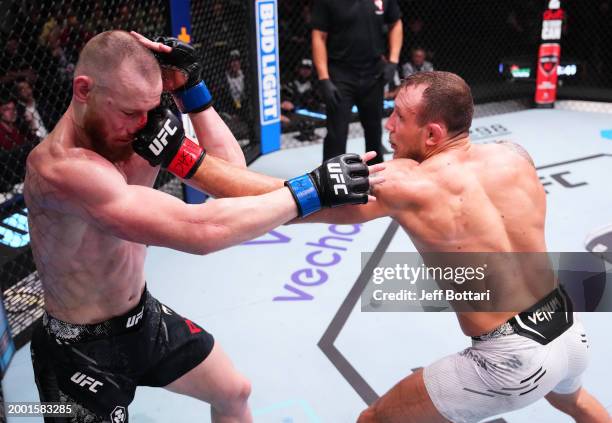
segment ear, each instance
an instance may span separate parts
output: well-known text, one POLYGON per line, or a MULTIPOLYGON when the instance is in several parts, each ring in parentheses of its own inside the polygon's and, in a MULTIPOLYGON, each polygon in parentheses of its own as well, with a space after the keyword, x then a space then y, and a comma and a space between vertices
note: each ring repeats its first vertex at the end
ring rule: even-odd
POLYGON ((87 99, 90 94, 93 87, 93 81, 91 77, 81 75, 76 77, 73 81, 73 97, 77 102, 86 103, 87 99))
POLYGON ((426 125, 427 136, 426 141, 426 145, 431 146, 437 145, 443 140, 446 135, 446 128, 442 125, 438 123, 430 123, 426 125))

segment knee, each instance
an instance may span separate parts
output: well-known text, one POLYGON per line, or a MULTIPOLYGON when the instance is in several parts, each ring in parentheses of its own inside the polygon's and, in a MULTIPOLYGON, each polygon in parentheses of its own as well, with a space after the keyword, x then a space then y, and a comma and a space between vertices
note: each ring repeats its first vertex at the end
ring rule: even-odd
POLYGON ((235 385, 231 391, 228 396, 232 402, 240 404, 246 404, 251 393, 251 385, 250 381, 243 376, 240 376, 238 381, 236 381, 235 385))

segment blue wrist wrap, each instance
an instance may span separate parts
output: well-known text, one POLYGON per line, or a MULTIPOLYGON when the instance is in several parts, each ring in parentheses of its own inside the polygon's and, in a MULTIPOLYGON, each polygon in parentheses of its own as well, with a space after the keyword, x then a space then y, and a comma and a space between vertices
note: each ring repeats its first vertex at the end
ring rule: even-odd
POLYGON ((285 182, 285 185, 289 187, 298 205, 300 216, 303 217, 307 216, 321 209, 321 204, 319 195, 311 179, 308 174, 293 178, 285 182))
POLYGON ((186 90, 173 92, 173 95, 179 109, 182 113, 189 113, 206 109, 212 103, 212 96, 203 81, 201 81, 196 85, 186 90))

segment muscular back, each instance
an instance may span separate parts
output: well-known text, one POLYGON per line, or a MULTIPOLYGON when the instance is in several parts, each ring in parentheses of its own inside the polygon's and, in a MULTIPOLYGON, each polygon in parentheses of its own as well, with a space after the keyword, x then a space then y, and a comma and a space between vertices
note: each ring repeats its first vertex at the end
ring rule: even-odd
MULTIPOLYGON (((530 157, 519 147, 509 143, 472 145, 465 149, 447 151, 418 164, 414 161, 403 159, 387 162, 388 176, 377 196, 407 232, 420 252, 546 252, 544 229, 546 207, 545 194, 530 157)), ((514 267, 505 264, 500 268, 506 278, 498 281, 491 287, 500 299, 513 298, 519 311, 536 302, 552 289, 552 280, 517 263, 514 267)), ((492 313, 459 313, 459 320, 465 332, 470 335, 481 334, 496 327, 515 312, 492 313)), ((491 310, 496 310, 500 303, 491 302, 491 310)), ((505 258, 517 256, 500 256, 505 258)))
POLYGON ((408 198, 417 198, 417 202, 405 212, 397 216, 421 251, 472 251, 519 252, 546 251, 543 230, 546 210, 545 193, 531 162, 519 154, 511 144, 490 144, 486 145, 472 145, 468 151, 454 151, 441 154, 408 171, 405 182, 406 189, 414 191, 415 187, 411 187, 410 173, 415 172, 418 180, 416 188, 422 192, 411 194, 408 198))
POLYGON ((95 216, 83 217, 87 210, 78 207, 80 193, 64 189, 62 184, 57 182, 62 178, 72 178, 76 175, 57 174, 63 161, 71 161, 83 173, 88 172, 88 163, 93 167, 102 166, 121 175, 128 183, 152 186, 157 171, 135 157, 117 167, 92 151, 75 147, 64 120, 56 128, 30 155, 27 162, 27 173, 24 188, 33 255, 45 291, 45 307, 50 314, 59 319, 75 323, 94 323, 125 312, 138 302, 144 283, 143 266, 146 250, 144 245, 123 240, 109 234, 95 224, 95 216))

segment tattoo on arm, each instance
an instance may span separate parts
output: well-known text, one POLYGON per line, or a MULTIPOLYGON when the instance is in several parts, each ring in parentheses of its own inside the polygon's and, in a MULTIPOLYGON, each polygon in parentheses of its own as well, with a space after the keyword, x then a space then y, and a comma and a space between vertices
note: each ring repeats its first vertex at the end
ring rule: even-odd
POLYGON ((496 141, 496 143, 505 145, 520 155, 527 160, 528 160, 531 165, 535 168, 535 165, 531 157, 527 151, 520 145, 511 141, 503 140, 499 141, 496 141))

